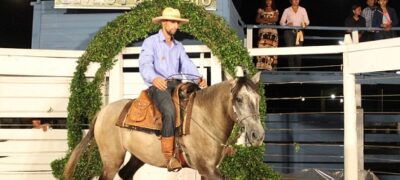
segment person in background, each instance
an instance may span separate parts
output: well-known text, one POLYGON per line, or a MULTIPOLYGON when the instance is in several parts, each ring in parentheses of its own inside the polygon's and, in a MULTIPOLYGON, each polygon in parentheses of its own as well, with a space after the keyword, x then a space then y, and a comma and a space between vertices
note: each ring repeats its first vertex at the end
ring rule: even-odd
MULTIPOLYGON (((366 26, 366 22, 364 18, 361 15, 362 9, 361 5, 360 5, 357 4, 352 6, 352 11, 351 15, 346 18, 345 21, 345 27, 364 27, 366 26)), ((359 41, 363 35, 363 31, 359 31, 359 41)))
MULTIPOLYGON (((366 22, 366 27, 371 28, 372 26, 372 22, 373 16, 377 8, 376 4, 376 0, 366 0, 367 7, 364 8, 362 12, 362 17, 364 17, 366 22)), ((373 32, 375 31, 365 31, 362 36, 361 41, 365 42, 366 41, 370 41, 374 40, 375 33, 373 32)))
MULTIPOLYGON (((299 7, 300 0, 290 0, 291 6, 285 9, 282 16, 280 21, 280 25, 285 26, 300 26, 304 28, 310 24, 306 9, 300 6, 299 7)), ((302 46, 304 39, 304 37, 303 30, 285 30, 284 33, 284 38, 286 46, 290 47, 295 46, 302 46)), ((300 55, 296 55, 294 56, 289 56, 288 61, 289 67, 295 67, 290 70, 295 70, 299 71, 300 70, 301 62, 301 57, 300 55)))
POLYGON ((392 27, 398 25, 398 19, 396 11, 392 8, 388 6, 387 5, 389 1, 390 0, 379 0, 378 2, 379 6, 374 14, 372 24, 373 27, 379 27, 383 28, 383 30, 377 31, 375 33, 375 40, 391 38, 395 37, 395 32, 390 30, 392 27))
MULTIPOLYGON (((275 5, 274 0, 265 0, 265 3, 263 7, 258 9, 256 18, 256 22, 260 24, 273 25, 275 25, 278 20, 279 15, 279 11, 275 8, 275 5)), ((271 47, 276 48, 278 45, 279 41, 278 37, 278 33, 276 29, 268 28, 261 28, 258 32, 258 38, 259 36, 258 44, 258 48, 269 48, 271 47)), ((262 70, 273 70, 276 66, 278 62, 277 60, 277 56, 257 56, 257 61, 256 68, 262 70)))

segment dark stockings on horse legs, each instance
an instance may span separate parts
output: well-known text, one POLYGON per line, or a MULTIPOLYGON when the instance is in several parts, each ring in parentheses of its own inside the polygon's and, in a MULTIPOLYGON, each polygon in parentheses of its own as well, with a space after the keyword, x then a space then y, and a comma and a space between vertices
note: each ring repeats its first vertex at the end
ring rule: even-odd
POLYGON ((118 173, 120 177, 124 180, 132 180, 134 175, 138 169, 144 165, 144 163, 137 158, 132 154, 130 159, 127 163, 118 173))

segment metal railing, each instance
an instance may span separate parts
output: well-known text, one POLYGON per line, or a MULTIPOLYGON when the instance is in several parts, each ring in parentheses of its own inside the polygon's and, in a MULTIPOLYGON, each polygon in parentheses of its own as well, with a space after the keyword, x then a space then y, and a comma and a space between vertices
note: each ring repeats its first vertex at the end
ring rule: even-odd
MULTIPOLYGON (((338 37, 318 36, 307 36, 303 37, 306 39, 313 40, 344 40, 344 34, 352 33, 356 31, 383 31, 383 28, 369 27, 347 27, 325 26, 309 26, 305 27, 297 26, 292 26, 270 25, 250 25, 250 24, 245 26, 246 30, 246 47, 249 48, 253 48, 253 29, 268 28, 274 29, 291 30, 289 29, 298 30, 303 30, 307 31, 308 30, 329 31, 341 31, 345 32, 338 37)), ((390 31, 400 31, 400 27, 394 27, 390 29, 392 30, 390 31)))

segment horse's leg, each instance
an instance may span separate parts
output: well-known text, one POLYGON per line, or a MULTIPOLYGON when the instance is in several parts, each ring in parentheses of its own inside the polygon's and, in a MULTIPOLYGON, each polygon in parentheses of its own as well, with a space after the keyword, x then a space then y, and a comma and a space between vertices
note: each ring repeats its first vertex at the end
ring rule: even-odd
POLYGON ((138 169, 144 165, 144 163, 133 155, 132 153, 130 159, 128 162, 122 169, 120 169, 119 173, 118 173, 120 177, 124 180, 132 180, 134 175, 138 169))
POLYGON ((94 135, 96 140, 103 165, 103 171, 100 177, 101 180, 112 180, 116 174, 123 163, 126 152, 126 150, 121 140, 120 128, 114 125, 119 116, 119 113, 128 101, 124 100, 122 101, 118 101, 114 103, 108 105, 100 111, 96 122, 94 135))
POLYGON ((113 152, 101 153, 101 150, 100 153, 103 165, 103 169, 102 174, 99 179, 100 180, 113 180, 120 167, 123 163, 125 154, 125 151, 113 154, 108 154, 110 153, 114 153, 114 150, 113 152))
POLYGON ((199 172, 201 175, 201 180, 223 180, 224 178, 220 172, 217 168, 213 169, 209 168, 211 169, 207 169, 199 170, 199 172))

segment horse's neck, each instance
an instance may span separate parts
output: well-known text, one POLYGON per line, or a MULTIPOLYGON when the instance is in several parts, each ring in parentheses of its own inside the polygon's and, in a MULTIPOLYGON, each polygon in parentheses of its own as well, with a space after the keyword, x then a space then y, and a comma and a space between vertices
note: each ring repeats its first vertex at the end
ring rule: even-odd
POLYGON ((203 117, 199 122, 215 135, 222 140, 226 140, 229 136, 233 127, 233 122, 230 115, 231 115, 233 110, 231 100, 230 86, 228 82, 223 82, 216 85, 211 86, 197 93, 196 98, 194 102, 194 106, 200 108, 203 113, 199 116, 203 117))

